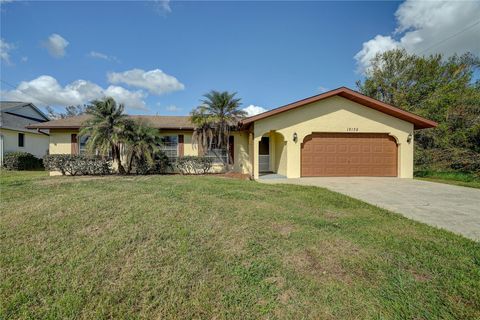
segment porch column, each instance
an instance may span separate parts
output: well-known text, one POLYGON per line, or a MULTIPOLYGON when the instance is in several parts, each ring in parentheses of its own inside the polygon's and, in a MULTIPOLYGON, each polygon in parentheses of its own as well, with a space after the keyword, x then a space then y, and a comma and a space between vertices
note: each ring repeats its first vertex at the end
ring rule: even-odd
POLYGON ((261 139, 261 136, 259 137, 254 138, 253 143, 253 175, 254 179, 258 179, 259 177, 259 143, 261 139))
POLYGON ((274 131, 270 131, 269 136, 269 167, 272 172, 276 173, 275 167, 276 161, 275 157, 276 153, 276 149, 275 151, 276 145, 276 140, 275 133, 274 131))

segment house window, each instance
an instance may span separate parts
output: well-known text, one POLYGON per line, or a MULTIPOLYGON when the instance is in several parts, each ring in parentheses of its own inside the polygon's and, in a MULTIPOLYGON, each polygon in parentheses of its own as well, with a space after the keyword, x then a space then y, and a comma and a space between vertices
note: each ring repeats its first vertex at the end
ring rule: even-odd
POLYGON ((227 148, 225 147, 222 148, 218 147, 218 143, 214 140, 210 149, 205 155, 205 157, 210 158, 212 159, 213 163, 226 163, 228 158, 227 152, 227 148))
POLYGON ((172 135, 170 136, 165 136, 161 137, 161 143, 160 147, 167 157, 172 158, 177 158, 178 156, 178 136, 176 135, 172 135))
POLYGON ((25 138, 24 133, 18 133, 18 147, 24 147, 25 138))
POLYGON ((86 154, 87 150, 86 149, 86 145, 89 138, 88 136, 80 136, 79 141, 79 154, 86 154))

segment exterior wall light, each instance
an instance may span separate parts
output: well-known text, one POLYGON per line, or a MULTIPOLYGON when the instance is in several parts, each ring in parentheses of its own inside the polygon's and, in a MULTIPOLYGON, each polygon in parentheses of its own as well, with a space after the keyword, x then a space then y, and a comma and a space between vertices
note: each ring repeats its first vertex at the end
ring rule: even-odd
POLYGON ((412 137, 413 137, 411 133, 410 133, 407 138, 407 143, 411 143, 412 139, 412 137))
POLYGON ((295 131, 293 134, 293 141, 296 143, 298 139, 297 133, 295 131))

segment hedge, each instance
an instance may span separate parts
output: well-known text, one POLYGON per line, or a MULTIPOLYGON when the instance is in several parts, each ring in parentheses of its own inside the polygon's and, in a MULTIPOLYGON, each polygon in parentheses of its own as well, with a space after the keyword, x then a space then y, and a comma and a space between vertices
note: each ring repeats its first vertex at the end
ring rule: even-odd
POLYGON ((62 175, 68 174, 74 176, 79 174, 84 175, 107 175, 112 173, 111 165, 111 161, 104 158, 81 155, 57 154, 49 155, 44 157, 43 162, 46 169, 52 171, 58 171, 62 173, 62 175))
POLYGON ((212 158, 209 158, 197 156, 185 156, 177 159, 175 166, 179 173, 184 174, 204 174, 209 173, 212 167, 213 163, 212 158))
POLYGON ((3 160, 3 166, 8 170, 29 170, 42 168, 42 160, 27 152, 9 152, 4 155, 3 160))

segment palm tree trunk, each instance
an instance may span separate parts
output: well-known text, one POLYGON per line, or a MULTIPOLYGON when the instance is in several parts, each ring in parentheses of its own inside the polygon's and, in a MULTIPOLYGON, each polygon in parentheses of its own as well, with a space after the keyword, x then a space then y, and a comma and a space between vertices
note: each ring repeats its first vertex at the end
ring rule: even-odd
POLYGON ((129 160, 127 170, 127 174, 130 174, 132 169, 134 155, 133 151, 132 153, 129 160))
POLYGON ((122 175, 126 173, 125 169, 122 164, 121 161, 121 157, 120 150, 119 146, 115 146, 114 148, 115 152, 115 156, 118 163, 118 170, 119 174, 123 174, 122 175))

